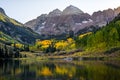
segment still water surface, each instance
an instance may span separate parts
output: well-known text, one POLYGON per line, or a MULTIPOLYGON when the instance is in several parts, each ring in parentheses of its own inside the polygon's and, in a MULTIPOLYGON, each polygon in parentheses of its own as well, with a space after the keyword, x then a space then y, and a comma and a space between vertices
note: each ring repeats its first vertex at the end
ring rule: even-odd
POLYGON ((77 61, 73 62, 57 61, 51 61, 47 62, 43 61, 31 61, 23 60, 25 61, 13 60, 0 60, 0 80, 120 80, 120 64, 116 62, 111 62, 93 61, 77 61))

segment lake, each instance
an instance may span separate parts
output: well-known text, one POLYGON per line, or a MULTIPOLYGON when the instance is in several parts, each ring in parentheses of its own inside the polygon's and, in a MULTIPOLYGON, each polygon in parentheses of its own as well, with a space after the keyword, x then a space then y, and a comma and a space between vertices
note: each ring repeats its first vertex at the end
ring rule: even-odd
POLYGON ((118 60, 118 62, 114 61, 107 62, 101 61, 70 61, 70 62, 59 60, 61 61, 43 61, 25 60, 0 60, 0 80, 120 80, 120 65, 118 60))

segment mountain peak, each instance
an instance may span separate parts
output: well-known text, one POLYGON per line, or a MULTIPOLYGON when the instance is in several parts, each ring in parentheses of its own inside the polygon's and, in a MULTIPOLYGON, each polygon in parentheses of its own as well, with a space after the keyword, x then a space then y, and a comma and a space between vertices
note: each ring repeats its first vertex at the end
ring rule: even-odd
POLYGON ((78 8, 72 5, 67 6, 70 8, 78 8))
POLYGON ((120 7, 114 9, 116 17, 120 12, 120 7))
POLYGON ((78 14, 85 13, 83 11, 76 7, 72 5, 69 6, 64 9, 62 14, 65 15, 67 15, 78 14))
POLYGON ((62 13, 63 12, 58 9, 56 9, 54 10, 48 14, 49 17, 60 16, 62 13))
POLYGON ((4 14, 5 15, 6 15, 4 9, 3 10, 0 6, 0 13, 4 14))

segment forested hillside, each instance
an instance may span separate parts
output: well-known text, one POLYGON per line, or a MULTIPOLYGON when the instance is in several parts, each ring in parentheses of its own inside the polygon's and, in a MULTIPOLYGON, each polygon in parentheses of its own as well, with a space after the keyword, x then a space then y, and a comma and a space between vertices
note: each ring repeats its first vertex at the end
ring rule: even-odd
POLYGON ((91 34, 83 36, 84 37, 77 37, 76 42, 76 46, 77 48, 81 48, 85 50, 90 52, 90 51, 94 52, 98 52, 110 50, 111 49, 120 48, 120 13, 115 19, 101 29, 91 34))
POLYGON ((39 35, 31 30, 30 28, 26 28, 23 24, 7 16, 5 12, 1 7, 0 9, 0 58, 9 58, 20 57, 19 52, 25 50, 27 50, 28 46, 28 44, 34 44, 34 42, 35 42, 38 37, 39 39, 39 35))
POLYGON ((0 12, 0 32, 4 33, 6 35, 11 37, 15 40, 21 43, 27 43, 25 44, 30 43, 30 44, 34 43, 37 38, 39 38, 39 35, 34 32, 29 28, 27 28, 21 23, 15 20, 0 12))

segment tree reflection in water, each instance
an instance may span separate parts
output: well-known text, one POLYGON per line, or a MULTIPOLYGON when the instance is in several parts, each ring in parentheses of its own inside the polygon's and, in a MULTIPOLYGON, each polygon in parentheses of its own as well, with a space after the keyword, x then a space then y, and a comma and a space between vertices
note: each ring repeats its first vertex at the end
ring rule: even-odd
POLYGON ((34 62, 27 61, 11 60, 0 60, 0 80, 119 80, 120 72, 120 68, 119 66, 117 67, 114 65, 113 64, 111 65, 107 63, 101 62, 90 61, 86 61, 78 62, 80 61, 73 62, 67 63, 69 62, 51 62, 53 61, 47 62, 42 61, 34 62))

